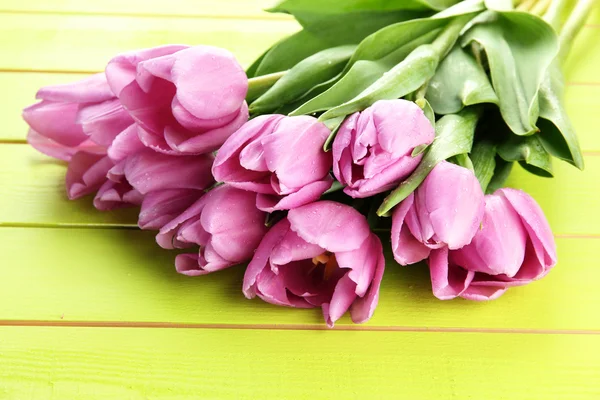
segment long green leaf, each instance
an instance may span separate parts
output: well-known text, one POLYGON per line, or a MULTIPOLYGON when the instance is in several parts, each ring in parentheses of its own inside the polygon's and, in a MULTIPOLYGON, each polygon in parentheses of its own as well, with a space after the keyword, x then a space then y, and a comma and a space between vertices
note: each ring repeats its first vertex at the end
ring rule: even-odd
POLYGON ((488 186, 494 174, 496 166, 496 146, 493 142, 486 140, 481 140, 474 145, 470 155, 474 168, 475 175, 480 183, 483 192, 485 193, 488 186))
POLYGON ((310 90, 315 86, 328 80, 334 77, 340 73, 355 50, 355 45, 345 45, 324 50, 309 57, 300 62, 291 69, 266 92, 250 105, 250 112, 254 114, 272 111, 299 98, 310 90))
POLYGON ((332 16, 331 15, 310 17, 302 21, 303 25, 302 30, 278 42, 249 68, 249 75, 255 76, 288 70, 302 60, 324 49, 350 44, 358 44, 366 37, 384 27, 398 22, 412 19, 423 16, 422 12, 393 11, 395 12, 375 12, 355 13, 332 16))
POLYGON ((457 114, 450 114, 443 117, 436 122, 436 136, 432 145, 428 148, 419 165, 411 175, 396 189, 384 200, 377 213, 381 216, 386 215, 389 211, 412 193, 425 179, 431 170, 440 162, 454 156, 461 154, 469 153, 472 147, 475 130, 479 116, 479 110, 476 109, 472 108, 466 108, 457 114))
POLYGON ((498 103, 498 99, 484 70, 474 57, 469 54, 459 46, 455 46, 441 63, 436 73, 429 83, 426 97, 435 113, 445 115, 459 112, 463 107, 483 103, 498 103))
POLYGON ((502 12, 488 11, 481 18, 482 22, 475 25, 465 33, 462 42, 463 47, 475 42, 481 45, 485 51, 489 63, 493 87, 498 97, 501 114, 509 127, 516 135, 530 135, 538 130, 536 123, 539 115, 538 92, 547 70, 558 51, 558 43, 556 34, 552 27, 536 16, 518 11, 508 11, 502 12))
POLYGON ((584 169, 584 161, 578 138, 567 114, 563 103, 564 93, 564 79, 558 63, 553 63, 548 72, 544 80, 540 89, 539 105, 540 107, 540 118, 537 123, 540 129, 539 139, 546 150, 552 155, 568 162, 580 169, 584 169))
POLYGON ((546 151, 541 143, 538 135, 523 136, 511 135, 508 140, 498 146, 498 155, 507 161, 518 161, 521 166, 530 172, 539 176, 546 177, 552 177, 553 173, 552 162, 550 154, 546 151))
POLYGON ((350 114, 354 112, 363 110, 379 100, 386 99, 396 99, 404 96, 416 90, 431 78, 435 72, 438 64, 438 55, 431 45, 422 45, 414 51, 403 61, 393 68, 351 100, 345 103, 331 109, 322 115, 320 119, 325 120, 350 114))

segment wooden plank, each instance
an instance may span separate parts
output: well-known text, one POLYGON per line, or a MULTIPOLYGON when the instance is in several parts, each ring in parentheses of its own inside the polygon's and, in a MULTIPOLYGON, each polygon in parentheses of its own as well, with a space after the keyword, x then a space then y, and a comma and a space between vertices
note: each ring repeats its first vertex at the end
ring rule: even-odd
POLYGON ((330 399, 395 398, 420 399, 566 399, 597 399, 600 394, 600 336, 381 332, 350 332, 183 329, 109 329, 2 327, 0 331, 0 394, 7 399, 147 399, 217 398, 222 399, 330 399))
MULTIPOLYGON (((86 74, 23 72, 0 72, 0 85, 9 95, 0 97, 0 120, 4 121, 0 133, 0 141, 21 142, 25 141, 27 131, 27 127, 21 117, 21 112, 23 108, 35 102, 34 95, 39 88, 46 85, 64 83, 79 79, 86 74)), ((586 151, 600 151, 600 135, 596 134, 597 127, 600 126, 600 113, 596 112, 600 107, 600 85, 590 85, 573 82, 567 86, 566 95, 566 107, 580 138, 582 149, 586 151)))
MULTIPOLYGON (((134 226, 136 222, 135 210, 121 210, 114 212, 100 212, 94 209, 89 198, 73 201, 66 199, 64 184, 65 164, 40 154, 28 145, 18 144, 0 144, 0 182, 4 182, 0 187, 0 225, 42 224, 46 225, 117 226, 134 226)), ((600 206, 597 188, 589 183, 600 179, 600 156, 591 155, 586 158, 587 163, 586 170, 582 172, 563 162, 555 163, 556 177, 553 179, 540 178, 526 172, 519 167, 515 167, 508 184, 525 190, 532 194, 543 208, 556 234, 563 235, 579 235, 600 234, 600 214, 588 212, 600 206)))
MULTIPOLYGON (((117 53, 131 49, 169 43, 209 44, 227 48, 234 52, 243 64, 248 64, 278 39, 297 30, 299 26, 292 20, 259 21, 255 20, 209 19, 154 17, 145 18, 124 16, 5 14, 0 14, 0 35, 13 37, 17 40, 3 41, 0 45, 2 53, 11 55, 0 60, 0 70, 75 71, 97 71, 102 69, 107 61, 117 53)), ((599 82, 594 65, 600 64, 600 41, 594 40, 599 31, 597 27, 588 25, 582 30, 566 68, 568 80, 580 82, 599 82)))
MULTIPOLYGON (((258 299, 250 301, 242 297, 241 286, 244 268, 238 267, 204 277, 192 278, 176 274, 173 266, 174 252, 161 249, 155 244, 152 233, 133 230, 12 228, 1 228, 0 241, 5 249, 0 256, 0 320, 42 320, 66 323, 76 321, 102 321, 242 325, 270 324, 323 326, 321 310, 292 310, 267 304, 258 299)), ((371 322, 364 326, 385 327, 435 327, 479 329, 590 330, 600 330, 600 316, 595 308, 600 302, 600 291, 595 289, 600 276, 597 260, 597 249, 600 239, 558 239, 560 265, 546 278, 529 286, 512 289, 499 299, 492 302, 482 303, 459 300, 442 302, 432 296, 427 268, 421 265, 401 267, 390 261, 383 280, 379 306, 371 322)), ((338 325, 353 325, 345 317, 338 325)))
POLYGON ((0 214, 0 225, 29 224, 33 223, 42 225, 51 224, 57 226, 74 225, 93 226, 137 226, 137 210, 132 208, 128 209, 122 209, 109 212, 101 212, 95 209, 92 204, 93 195, 74 201, 69 201, 65 193, 65 181, 66 163, 50 158, 38 153, 30 145, 20 144, 1 144, 0 149, 0 214))
POLYGON ((88 0, 84 2, 71 0, 55 0, 51 2, 40 0, 29 0, 25 1, 11 0, 4 0, 0 6, 0 12, 23 13, 59 13, 72 14, 149 15, 191 17, 202 16, 236 18, 258 18, 277 19, 290 18, 282 14, 265 13, 264 9, 273 5, 277 1, 261 0, 173 0, 168 2, 156 1, 130 0, 125 2, 117 0, 88 0))
POLYGON ((169 43, 206 44, 227 48, 235 53, 242 64, 248 65, 274 42, 298 29, 297 23, 291 20, 273 20, 273 21, 197 18, 142 17, 118 16, 102 16, 14 14, 0 14, 0 37, 11 37, 11 40, 3 40, 0 44, 0 52, 11 56, 0 59, 0 70, 73 71, 100 71, 115 54, 132 49, 150 47, 169 43))

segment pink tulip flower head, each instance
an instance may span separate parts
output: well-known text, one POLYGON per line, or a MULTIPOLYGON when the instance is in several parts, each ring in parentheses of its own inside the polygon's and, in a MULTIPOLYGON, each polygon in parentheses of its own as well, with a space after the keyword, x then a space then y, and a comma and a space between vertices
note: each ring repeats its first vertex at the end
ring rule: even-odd
POLYGON ((413 102, 399 99, 397 100, 380 100, 362 112, 351 115, 341 126, 333 142, 333 171, 337 180, 346 186, 344 192, 354 198, 369 197, 396 187, 401 181, 410 175, 420 162, 423 155, 411 156, 416 147, 432 143, 435 135, 434 128, 421 109, 413 102))
POLYGON ((211 190, 170 222, 163 226, 156 238, 159 245, 164 248, 184 248, 196 245, 200 247, 198 253, 177 255, 175 263, 177 271, 188 276, 202 275, 229 267, 250 260, 254 252, 267 230, 265 224, 266 214, 256 208, 256 193, 245 191, 226 185, 222 185, 211 190))
POLYGON ((556 247, 550 227, 541 209, 534 199, 523 191, 507 188, 497 190, 494 194, 485 196, 485 212, 481 227, 470 244, 458 250, 441 249, 432 251, 429 261, 433 291, 434 295, 442 300, 458 297, 474 300, 486 300, 498 298, 510 287, 524 285, 543 277, 554 267, 557 261, 556 247))
POLYGON ((248 111, 245 97, 248 86, 246 74, 232 54, 226 50, 210 46, 197 46, 169 45, 123 53, 113 58, 106 67, 106 75, 111 88, 138 125, 138 133, 143 143, 157 151, 172 154, 204 154, 215 150, 248 119, 248 111))
POLYGON ((28 138, 28 142, 39 151, 50 156, 67 161, 71 159, 76 152, 81 151, 92 153, 103 154, 117 134, 132 124, 133 120, 122 107, 112 92, 103 73, 99 73, 73 83, 45 87, 40 89, 35 96, 42 101, 23 110, 23 117, 30 127, 28 138))
POLYGON ((323 150, 323 145, 330 133, 329 129, 314 118, 308 116, 288 117, 280 115, 268 115, 255 118, 247 123, 227 140, 217 154, 213 168, 213 174, 216 180, 224 182, 238 188, 258 193, 257 200, 258 208, 268 212, 291 209, 315 201, 331 186, 333 179, 329 172, 332 164, 331 155, 323 150))
POLYGON ((451 250, 458 249, 470 243, 478 230, 484 214, 484 195, 477 179, 472 171, 448 162, 443 161, 433 169, 418 189, 394 209, 392 220, 392 248, 396 261, 402 265, 412 264, 426 259, 432 250, 447 246, 451 250))
POLYGON ((300 308, 321 307, 327 324, 331 327, 348 309, 354 323, 362 323, 371 318, 378 301, 379 289, 385 265, 381 242, 377 236, 371 233, 366 218, 350 206, 328 201, 319 201, 289 211, 287 218, 277 223, 264 237, 247 269, 244 277, 243 290, 246 297, 251 298, 258 296, 265 301, 273 304, 300 308))

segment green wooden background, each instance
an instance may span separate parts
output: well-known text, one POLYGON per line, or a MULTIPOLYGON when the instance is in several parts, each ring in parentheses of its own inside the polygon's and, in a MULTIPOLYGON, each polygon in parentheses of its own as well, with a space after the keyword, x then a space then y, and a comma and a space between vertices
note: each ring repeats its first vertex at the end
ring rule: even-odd
POLYGON ((151 233, 135 230, 135 212, 128 210, 103 214, 93 209, 90 198, 70 203, 64 194, 64 164, 39 154, 25 144, 26 128, 19 111, 31 102, 38 86, 69 81, 98 70, 117 52, 167 43, 204 43, 230 48, 245 65, 276 40, 298 29, 292 19, 262 12, 269 0, 172 0, 163 2, 142 0, 0 0, 0 399, 182 399, 186 398, 279 399, 387 398, 394 399, 600 399, 600 197, 600 12, 597 8, 582 31, 566 67, 568 108, 581 139, 586 161, 585 173, 557 162, 555 180, 535 178, 516 168, 510 184, 528 191, 540 202, 556 234, 560 264, 547 278, 528 287, 512 289, 495 302, 437 301, 431 294, 427 271, 417 267, 388 266, 382 287, 380 305, 370 323, 357 326, 344 318, 334 330, 325 330, 319 310, 290 310, 244 299, 239 287, 244 270, 238 267, 208 277, 190 278, 175 274, 172 253, 157 248, 151 233))

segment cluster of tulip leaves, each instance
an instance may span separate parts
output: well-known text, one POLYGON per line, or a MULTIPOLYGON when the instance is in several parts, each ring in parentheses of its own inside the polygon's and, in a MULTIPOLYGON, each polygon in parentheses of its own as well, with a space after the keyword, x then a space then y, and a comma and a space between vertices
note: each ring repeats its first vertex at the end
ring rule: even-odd
POLYGON ((512 10, 511 1, 497 0, 346 0, 285 0, 269 11, 291 13, 303 27, 299 32, 277 43, 263 54, 247 71, 250 81, 249 103, 251 116, 272 113, 292 115, 314 115, 332 129, 332 135, 325 145, 327 151, 337 129, 348 115, 363 110, 379 100, 403 98, 415 101, 435 125, 437 137, 431 146, 415 149, 414 155, 423 153, 422 162, 412 174, 386 197, 377 214, 383 215, 414 191, 438 162, 448 160, 474 170, 485 192, 490 192, 502 186, 515 161, 530 172, 543 177, 552 177, 552 156, 583 169, 583 160, 578 141, 563 104, 564 80, 556 57, 559 51, 557 34, 549 24, 533 14, 512 10))

